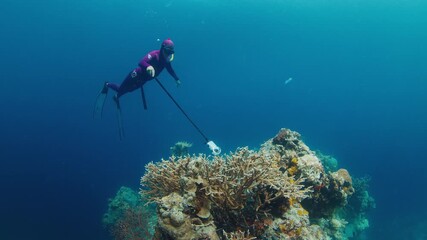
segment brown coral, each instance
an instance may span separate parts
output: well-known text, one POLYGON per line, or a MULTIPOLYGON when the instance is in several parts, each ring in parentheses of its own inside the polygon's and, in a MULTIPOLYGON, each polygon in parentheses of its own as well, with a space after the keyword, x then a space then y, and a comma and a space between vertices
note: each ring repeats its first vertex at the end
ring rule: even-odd
POLYGON ((350 175, 346 169, 339 169, 339 170, 335 172, 338 177, 344 181, 343 183, 348 182, 346 183, 352 184, 352 179, 350 175))
POLYGON ((282 128, 277 135, 273 138, 272 142, 277 145, 278 144, 282 145, 286 145, 286 136, 288 135, 289 131, 290 130, 286 129, 282 128))
MULTIPOLYGON (((258 195, 263 195, 264 199, 268 196, 268 201, 272 201, 280 197, 292 197, 300 199, 307 197, 308 190, 303 188, 301 184, 304 179, 295 180, 277 168, 277 163, 280 159, 280 156, 275 156, 263 151, 257 152, 248 150, 248 148, 241 148, 233 154, 224 157, 217 157, 210 161, 203 155, 196 157, 189 157, 179 158, 171 157, 169 161, 163 160, 158 164, 150 163, 146 166, 146 173, 141 179, 141 183, 144 188, 141 192, 145 196, 151 201, 157 202, 159 198, 168 195, 173 192, 184 194, 187 187, 196 179, 199 183, 199 187, 196 195, 203 193, 206 198, 210 199, 212 203, 223 208, 230 209, 242 209, 248 197, 253 194, 258 195), (196 168, 189 167, 196 164, 196 168), (268 191, 269 194, 263 194, 268 191)), ((259 204, 265 204, 265 202, 259 204)))

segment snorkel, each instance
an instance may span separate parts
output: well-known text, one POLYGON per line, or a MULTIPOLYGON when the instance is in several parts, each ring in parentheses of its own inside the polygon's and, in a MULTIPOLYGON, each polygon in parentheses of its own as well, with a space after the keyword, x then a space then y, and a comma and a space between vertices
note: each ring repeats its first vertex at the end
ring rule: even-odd
POLYGON ((166 59, 168 62, 172 62, 174 58, 174 54, 172 53, 173 54, 169 54, 166 58, 166 59))

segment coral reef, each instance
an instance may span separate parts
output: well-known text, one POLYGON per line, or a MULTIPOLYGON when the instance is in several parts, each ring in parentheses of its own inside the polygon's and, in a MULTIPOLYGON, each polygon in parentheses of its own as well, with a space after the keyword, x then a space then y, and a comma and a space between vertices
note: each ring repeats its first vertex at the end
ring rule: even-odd
POLYGON ((116 200, 110 201, 110 209, 104 221, 119 232, 126 228, 126 236, 115 233, 116 239, 146 239, 165 240, 208 240, 231 239, 235 240, 264 239, 268 240, 283 239, 325 239, 349 239, 357 236, 369 226, 366 212, 374 207, 375 203, 367 191, 368 181, 364 179, 353 179, 347 170, 338 168, 337 161, 333 157, 313 152, 302 140, 299 133, 286 129, 281 129, 275 137, 266 141, 257 151, 243 147, 229 154, 214 156, 182 154, 181 144, 175 145, 178 152, 173 154, 169 159, 147 164, 145 174, 141 178, 141 188, 140 195, 144 201, 139 200, 134 203, 136 193, 118 195, 116 200), (150 232, 149 223, 136 220, 146 219, 148 212, 141 207, 142 202, 154 203, 157 217, 154 231, 150 232), (124 214, 130 208, 137 212, 130 217, 124 214), (135 228, 134 238, 128 238, 131 227, 135 228), (123 229, 123 222, 130 223, 123 229), (325 158, 330 164, 326 167, 325 158))
MULTIPOLYGON (((209 226, 219 227, 227 232, 236 232, 239 228, 246 229, 256 224, 258 216, 266 216, 275 205, 284 205, 287 199, 301 200, 309 195, 311 188, 307 188, 302 185, 304 178, 295 179, 279 168, 280 155, 271 153, 263 149, 257 152, 251 151, 247 148, 240 148, 235 153, 222 157, 215 157, 211 161, 205 155, 177 158, 173 156, 168 160, 163 160, 157 164, 151 163, 146 166, 146 174, 142 177, 141 182, 145 190, 141 193, 151 201, 155 202, 160 206, 168 206, 167 202, 174 196, 175 206, 182 204, 184 211, 184 220, 180 223, 189 222, 197 223, 203 229, 209 226)), ((192 236, 181 237, 168 235, 174 239, 196 239, 200 238, 199 232, 186 230, 187 235, 190 231, 192 236)), ((168 223, 174 221, 170 215, 166 215, 161 212, 166 209, 159 208, 160 222, 168 223)), ((168 227, 160 225, 162 232, 169 232, 168 227)), ((175 211, 170 207, 166 212, 175 211)), ((213 235, 210 239, 217 239, 213 235)))
POLYGON ((376 208, 376 204, 374 198, 370 196, 368 190, 370 178, 368 177, 363 177, 361 178, 354 178, 353 184, 355 192, 348 200, 348 204, 342 210, 341 215, 347 219, 349 223, 346 227, 345 231, 347 236, 355 237, 359 237, 362 232, 369 227, 369 223, 367 215, 372 209, 376 208))
POLYGON ((319 150, 316 150, 315 153, 321 162, 326 172, 333 172, 337 170, 338 170, 338 163, 337 159, 332 156, 324 154, 319 150))
POLYGON ((154 226, 152 223, 157 223, 157 218, 154 212, 144 205, 138 193, 127 187, 121 187, 114 198, 109 200, 108 209, 107 213, 104 214, 103 219, 104 226, 109 229, 110 233, 118 240, 144 240, 151 239, 154 232, 154 226))
POLYGON ((189 154, 188 148, 192 147, 192 143, 187 142, 183 141, 178 141, 180 142, 175 143, 175 145, 171 147, 170 148, 171 152, 173 156, 178 156, 176 157, 184 156, 188 154, 189 154))

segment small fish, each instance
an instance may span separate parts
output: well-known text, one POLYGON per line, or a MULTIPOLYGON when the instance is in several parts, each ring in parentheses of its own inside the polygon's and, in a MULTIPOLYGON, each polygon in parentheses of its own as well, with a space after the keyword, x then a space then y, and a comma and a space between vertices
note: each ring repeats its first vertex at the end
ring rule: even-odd
POLYGON ((287 79, 284 83, 286 85, 292 81, 294 79, 291 77, 287 79))

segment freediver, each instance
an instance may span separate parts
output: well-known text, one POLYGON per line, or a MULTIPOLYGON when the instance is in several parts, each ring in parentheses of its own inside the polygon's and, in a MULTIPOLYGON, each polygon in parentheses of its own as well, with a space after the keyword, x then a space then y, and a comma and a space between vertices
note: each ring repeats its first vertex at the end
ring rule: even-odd
POLYGON ((103 105, 109 88, 115 91, 116 93, 113 97, 118 109, 120 109, 119 101, 120 97, 139 88, 141 89, 142 96, 145 110, 147 108, 146 105, 143 89, 143 85, 149 81, 157 77, 165 67, 170 74, 175 80, 178 87, 181 83, 181 82, 172 67, 171 63, 174 58, 174 44, 172 40, 168 38, 162 42, 160 50, 154 50, 145 55, 143 59, 139 62, 138 66, 129 73, 120 85, 106 81, 97 99, 97 103, 95 108, 95 112, 102 112, 103 105))

